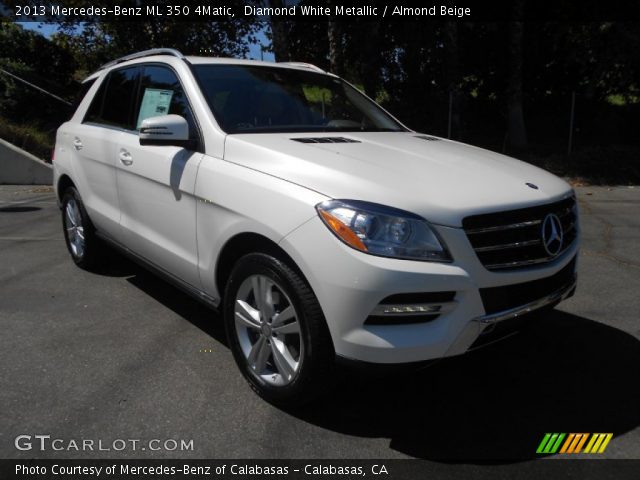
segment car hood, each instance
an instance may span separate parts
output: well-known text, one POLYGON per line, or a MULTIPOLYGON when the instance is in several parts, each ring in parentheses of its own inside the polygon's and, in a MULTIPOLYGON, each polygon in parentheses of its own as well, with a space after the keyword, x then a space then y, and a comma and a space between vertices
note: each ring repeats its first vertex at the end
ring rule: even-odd
POLYGON ((521 161, 483 149, 456 142, 411 132, 346 132, 333 134, 324 133, 314 134, 239 134, 227 136, 225 144, 225 160, 289 181, 336 199, 354 199, 373 202, 413 212, 436 224, 459 227, 465 216, 481 213, 524 207, 556 200, 570 194, 572 188, 561 179, 543 170, 521 161), (322 137, 350 139, 350 143, 301 143, 298 139, 313 139, 322 137), (526 185, 533 184, 537 189, 526 185))

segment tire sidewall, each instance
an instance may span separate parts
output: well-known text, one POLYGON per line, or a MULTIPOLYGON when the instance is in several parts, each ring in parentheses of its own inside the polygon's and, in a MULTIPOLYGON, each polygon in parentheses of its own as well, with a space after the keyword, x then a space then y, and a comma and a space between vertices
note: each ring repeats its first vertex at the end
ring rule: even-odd
POLYGON ((287 403, 289 399, 299 396, 309 385, 311 373, 317 360, 314 342, 310 328, 309 316, 311 312, 301 299, 301 293, 295 285, 295 279, 290 278, 291 273, 295 273, 279 260, 266 254, 250 254, 241 258, 233 269, 225 290, 223 313, 228 342, 235 360, 246 379, 257 393, 272 402, 287 403), (304 356, 300 365, 300 369, 292 382, 284 386, 272 386, 254 374, 251 370, 240 346, 236 330, 234 306, 238 290, 243 281, 251 275, 263 275, 268 277, 282 288, 295 308, 301 332, 301 340, 304 344, 304 356))
POLYGON ((75 187, 69 187, 65 192, 62 198, 62 217, 63 231, 66 247, 71 257, 75 264, 83 268, 90 265, 93 253, 93 227, 85 210, 84 205, 78 192, 75 187), (68 202, 72 199, 76 202, 80 216, 81 225, 82 225, 85 237, 84 242, 84 252, 82 257, 78 257, 73 254, 68 236, 66 230, 68 226, 66 216, 66 209, 68 202))

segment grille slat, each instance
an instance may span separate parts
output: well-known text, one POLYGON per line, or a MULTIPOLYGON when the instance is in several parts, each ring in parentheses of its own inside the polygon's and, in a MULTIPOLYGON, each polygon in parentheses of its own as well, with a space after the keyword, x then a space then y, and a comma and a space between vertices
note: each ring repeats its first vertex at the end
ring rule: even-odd
POLYGON ((571 247, 577 236, 576 226, 577 216, 574 197, 570 197, 563 200, 549 204, 521 209, 478 215, 468 217, 463 220, 463 228, 480 261, 488 270, 497 271, 502 271, 521 268, 550 262, 561 256, 571 247), (542 242, 542 228, 544 219, 549 214, 555 214, 558 218, 563 231, 563 239, 561 251, 555 255, 549 255, 542 242))
POLYGON ((520 222, 511 224, 494 226, 481 228, 477 228, 466 230, 467 235, 468 234, 484 233, 493 232, 507 230, 523 228, 529 227, 535 225, 539 225, 541 222, 541 220, 533 220, 535 221, 520 222))
POLYGON ((536 245, 540 243, 540 240, 527 240, 529 241, 515 242, 504 244, 494 245, 483 247, 479 247, 475 249, 478 252, 490 251, 501 250, 512 248, 526 247, 527 246, 536 245))

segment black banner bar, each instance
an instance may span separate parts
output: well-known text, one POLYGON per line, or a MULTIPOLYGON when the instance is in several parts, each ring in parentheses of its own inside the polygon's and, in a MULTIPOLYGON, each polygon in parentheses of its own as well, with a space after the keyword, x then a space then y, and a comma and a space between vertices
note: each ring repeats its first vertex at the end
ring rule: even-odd
POLYGON ((115 480, 136 480, 145 479, 168 480, 195 479, 261 479, 282 478, 294 480, 328 478, 342 479, 371 478, 390 480, 439 479, 510 479, 573 478, 583 480, 610 478, 618 480, 637 479, 640 471, 640 460, 600 460, 553 458, 501 465, 448 464, 421 460, 258 460, 92 460, 52 460, 24 459, 0 460, 0 478, 4 480, 87 480, 92 479, 115 480))
POLYGON ((250 19, 257 22, 276 21, 366 21, 389 22, 422 21, 479 21, 483 22, 516 20, 531 21, 587 22, 594 21, 640 21, 640 3, 636 0, 612 0, 606 1, 586 0, 579 2, 564 0, 527 0, 520 14, 509 0, 469 0, 432 2, 418 5, 414 2, 378 0, 343 0, 339 1, 319 0, 286 0, 283 7, 267 7, 265 2, 246 0, 234 0, 210 2, 143 0, 136 2, 125 1, 105 2, 101 1, 73 2, 22 1, 14 2, 0 1, 0 14, 11 21, 22 22, 82 22, 98 20, 111 22, 122 21, 126 22, 149 21, 219 22, 250 19))

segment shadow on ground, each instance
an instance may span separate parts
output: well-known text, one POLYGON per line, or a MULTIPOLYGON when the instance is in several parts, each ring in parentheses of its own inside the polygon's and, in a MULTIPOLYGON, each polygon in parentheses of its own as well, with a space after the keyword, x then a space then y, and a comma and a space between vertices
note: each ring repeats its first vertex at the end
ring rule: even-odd
POLYGON ((42 210, 40 207, 30 206, 10 206, 6 207, 0 207, 0 213, 21 213, 37 211, 42 210))
POLYGON ((311 423, 350 435, 391 438, 390 448, 412 456, 439 461, 505 463, 536 458, 535 450, 546 432, 613 432, 614 436, 633 429, 640 423, 640 341, 628 334, 594 321, 558 311, 552 311, 540 317, 525 331, 504 341, 463 356, 442 361, 420 371, 392 377, 351 378, 343 383, 339 392, 323 400, 322 408, 312 406, 294 414, 311 423))
MULTIPOLYGON (((637 427, 640 421, 640 340, 620 330, 589 319, 555 310, 531 319, 527 330, 504 341, 462 356, 441 361, 421 370, 390 375, 344 375, 337 389, 319 401, 300 409, 287 410, 289 414, 320 427, 352 436, 390 438, 390 448, 414 457, 446 462, 509 463, 536 458, 535 450, 546 432, 565 432, 614 433, 614 437, 637 427)), ((128 276, 128 281, 202 330, 219 342, 226 345, 222 322, 217 322, 209 309, 133 263, 119 256, 104 273, 108 275, 128 276)))
POLYGON ((126 277, 127 281, 174 312, 187 320, 212 338, 226 347, 227 343, 223 322, 217 321, 217 313, 195 299, 129 259, 112 250, 107 250, 101 266, 93 272, 97 274, 114 277, 126 277))

